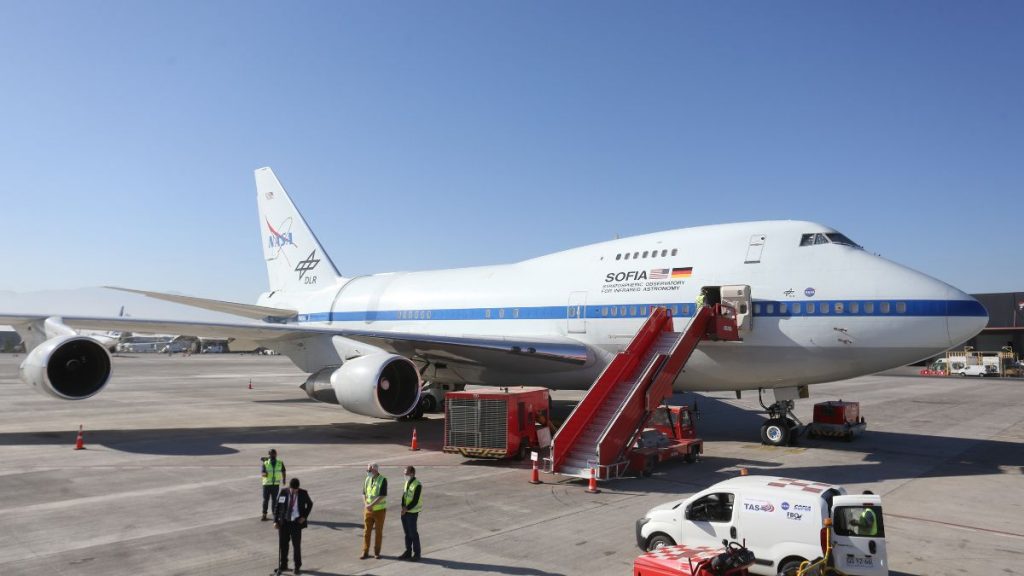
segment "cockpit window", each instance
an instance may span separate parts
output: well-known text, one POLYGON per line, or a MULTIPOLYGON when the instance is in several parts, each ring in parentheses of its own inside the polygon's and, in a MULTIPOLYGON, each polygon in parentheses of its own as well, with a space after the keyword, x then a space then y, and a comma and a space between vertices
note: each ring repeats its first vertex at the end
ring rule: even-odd
POLYGON ((860 249, 863 248, 844 235, 839 233, 808 233, 801 235, 800 246, 808 246, 826 244, 830 243, 849 246, 860 249))
POLYGON ((856 248, 863 248, 844 235, 840 233, 827 233, 826 235, 831 242, 835 244, 850 246, 856 248))

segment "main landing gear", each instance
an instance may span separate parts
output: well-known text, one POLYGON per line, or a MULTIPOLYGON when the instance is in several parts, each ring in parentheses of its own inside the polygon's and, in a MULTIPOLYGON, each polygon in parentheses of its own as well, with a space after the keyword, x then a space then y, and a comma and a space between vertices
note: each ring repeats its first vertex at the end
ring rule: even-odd
POLYGON ((762 397, 763 390, 759 389, 759 401, 762 407, 768 412, 769 418, 761 427, 760 436, 763 444, 774 446, 784 446, 792 444, 798 435, 802 424, 793 412, 795 404, 793 399, 780 399, 778 393, 774 402, 770 405, 766 405, 762 397))

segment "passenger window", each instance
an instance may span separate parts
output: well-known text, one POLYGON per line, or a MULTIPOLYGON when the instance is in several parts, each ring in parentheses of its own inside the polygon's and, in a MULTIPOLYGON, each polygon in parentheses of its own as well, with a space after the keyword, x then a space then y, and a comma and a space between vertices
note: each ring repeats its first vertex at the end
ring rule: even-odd
POLYGON ((503 319, 505 316, 505 309, 499 309, 498 312, 498 317, 499 319, 503 319))
POLYGON ((642 255, 643 258, 647 258, 649 253, 648 251, 644 251, 642 255))
POLYGON ((761 304, 757 303, 753 304, 754 315, 760 315, 762 311, 761 304))
POLYGON ((617 317, 618 313, 618 308, 616 307, 611 307, 610 312, 611 310, 611 316, 613 317, 617 317))
POLYGON ((795 314, 801 314, 801 308, 802 308, 801 304, 797 302, 792 304, 792 312, 795 314))
POLYGON ((626 317, 627 315, 627 308, 626 306, 622 306, 620 309, 620 316, 622 317, 626 317))
POLYGON ((485 312, 485 319, 490 319, 491 317, 491 309, 486 309, 485 312))
POLYGON ((718 522, 726 523, 731 522, 733 511, 734 495, 730 493, 716 493, 708 495, 697 500, 688 506, 685 512, 685 516, 687 520, 698 522, 718 522))
POLYGON ((519 317, 519 309, 513 309, 513 314, 512 316, 514 319, 518 319, 519 317))
POLYGON ((621 260, 622 254, 620 253, 616 255, 616 261, 621 260))
POLYGON ((625 261, 630 259, 630 255, 631 254, 627 253, 624 256, 625 261))
POLYGON ((900 314, 902 314, 906 313, 907 307, 906 303, 904 302, 898 302, 896 305, 896 312, 900 314))
POLYGON ((637 251, 633 253, 633 259, 637 259, 639 256, 639 251, 637 251))
POLYGON ((858 302, 851 302, 849 306, 850 313, 853 314, 858 314, 860 306, 858 302))
POLYGON ((646 317, 648 316, 648 310, 647 306, 642 306, 641 309, 641 316, 646 317))
POLYGON ((891 313, 890 312, 890 303, 888 302, 881 302, 879 306, 880 312, 880 313, 885 314, 891 313))
POLYGON ((634 306, 630 308, 630 316, 631 316, 635 317, 637 314, 637 308, 638 307, 634 306))
POLYGON ((672 249, 671 254, 672 256, 676 256, 678 251, 677 249, 672 249))
POLYGON ((431 319, 431 311, 429 310, 427 311, 426 312, 426 317, 428 320, 431 319))
POLYGON ((828 303, 824 302, 820 302, 818 308, 820 313, 823 314, 828 314, 829 312, 829 307, 828 303))
POLYGON ((682 315, 685 316, 689 316, 690 314, 690 306, 687 304, 683 304, 682 307, 682 315))
POLYGON ((679 306, 674 304, 671 308, 673 316, 679 316, 679 306))
POLYGON ((874 312, 874 303, 872 302, 868 302, 864 303, 864 312, 867 314, 873 314, 874 312))
POLYGON ((667 256, 668 249, 663 249, 661 252, 661 256, 663 257, 667 256))
POLYGON ((834 514, 835 519, 834 530, 837 535, 846 536, 866 536, 884 538, 884 525, 881 507, 875 506, 836 506, 834 514))
POLYGON ((575 318, 576 316, 576 307, 574 306, 570 306, 567 313, 569 318, 575 318))
POLYGON ((767 314, 771 315, 775 313, 774 307, 775 309, 774 304, 767 304, 766 306, 766 310, 767 314))
POLYGON ((602 317, 607 317, 608 315, 608 308, 606 307, 602 307, 601 309, 601 313, 602 317))
POLYGON ((845 307, 843 302, 837 302, 835 303, 834 304, 834 311, 836 314, 840 314, 844 313, 844 311, 845 307))

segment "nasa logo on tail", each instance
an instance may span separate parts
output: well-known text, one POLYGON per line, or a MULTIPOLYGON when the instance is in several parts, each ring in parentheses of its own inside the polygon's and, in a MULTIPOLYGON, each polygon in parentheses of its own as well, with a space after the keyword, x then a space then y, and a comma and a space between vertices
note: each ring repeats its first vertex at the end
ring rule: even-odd
POLYGON ((291 231, 292 222, 292 218, 288 217, 278 226, 282 231, 280 231, 273 226, 267 218, 266 223, 270 234, 268 237, 268 247, 280 249, 288 245, 297 247, 293 239, 293 235, 291 231))

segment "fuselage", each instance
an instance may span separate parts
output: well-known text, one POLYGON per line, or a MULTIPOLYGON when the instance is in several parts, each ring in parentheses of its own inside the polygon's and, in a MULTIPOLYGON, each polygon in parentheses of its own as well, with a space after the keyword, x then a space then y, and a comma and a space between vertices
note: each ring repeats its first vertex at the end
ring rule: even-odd
POLYGON ((295 307, 301 324, 437 335, 525 337, 563 336, 580 341, 594 352, 587 365, 534 373, 454 365, 434 375, 434 379, 495 385, 530 385, 585 389, 613 356, 624 348, 655 305, 670 307, 680 331, 695 311, 695 300, 702 286, 749 285, 753 303, 751 325, 742 342, 703 342, 675 384, 681 390, 738 390, 803 385, 848 378, 914 362, 955 346, 976 334, 987 323, 987 313, 977 301, 950 285, 862 250, 831 229, 815 223, 796 221, 766 221, 679 229, 599 243, 512 264, 432 271, 387 273, 346 279, 313 293, 262 295, 260 304, 295 307))

